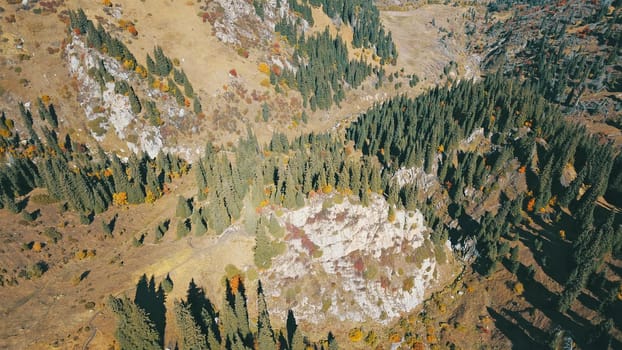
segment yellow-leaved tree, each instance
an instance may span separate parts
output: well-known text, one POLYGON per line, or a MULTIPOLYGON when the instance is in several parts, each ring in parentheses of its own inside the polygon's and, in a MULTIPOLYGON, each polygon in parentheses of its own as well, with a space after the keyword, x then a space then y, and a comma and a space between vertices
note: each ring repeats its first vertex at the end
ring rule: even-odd
POLYGON ((128 204, 127 193, 125 192, 116 192, 118 193, 113 193, 113 204, 119 206, 126 205, 128 204))

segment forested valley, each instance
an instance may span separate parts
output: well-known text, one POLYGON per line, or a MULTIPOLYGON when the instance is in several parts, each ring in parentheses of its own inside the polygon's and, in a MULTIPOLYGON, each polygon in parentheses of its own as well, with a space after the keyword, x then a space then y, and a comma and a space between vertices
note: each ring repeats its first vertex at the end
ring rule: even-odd
MULTIPOLYGON (((107 294, 97 313, 112 312, 116 326, 112 348, 129 349, 218 349, 465 348, 454 336, 466 330, 496 346, 489 333, 501 334, 516 345, 546 348, 616 349, 622 346, 622 231, 620 209, 622 202, 622 156, 619 145, 577 117, 619 128, 622 26, 620 1, 596 1, 570 16, 578 1, 553 5, 546 2, 496 0, 485 6, 485 21, 514 6, 520 6, 507 22, 498 21, 483 35, 504 37, 482 62, 481 79, 445 81, 417 94, 400 93, 400 82, 392 86, 398 92, 329 130, 297 132, 274 128, 265 143, 258 138, 259 128, 249 126, 231 142, 201 139, 201 151, 192 158, 164 148, 154 155, 141 150, 121 156, 96 142, 84 142, 62 124, 66 119, 49 99, 38 97, 34 103, 17 103, 18 113, 0 115, 0 207, 3 216, 35 228, 45 206, 76 216, 79 229, 107 242, 128 241, 136 253, 182 240, 190 246, 209 239, 219 242, 235 226, 252 237, 252 272, 231 267, 220 277, 220 288, 202 284, 197 274, 185 289, 166 272, 155 277, 142 273, 134 290, 107 294), (277 217, 303 209, 317 198, 335 201, 336 196, 364 209, 381 200, 389 208, 382 216, 397 228, 396 213, 421 212, 425 221, 424 235, 437 259, 448 245, 462 268, 451 285, 428 295, 420 311, 405 310, 399 319, 381 327, 368 323, 305 329, 291 309, 286 316, 271 314, 262 279, 296 234, 316 260, 324 253, 303 233, 293 231, 291 223, 281 225, 277 217), (474 299, 473 284, 483 289, 506 288, 526 310, 489 303, 479 315, 479 324, 464 325, 442 299, 447 292, 474 299), (152 212, 171 197, 175 215, 162 216, 133 233, 117 223, 118 213, 147 205, 152 212), (526 23, 540 34, 521 46, 511 27, 526 23), (220 302, 210 300, 211 288, 225 293, 220 302), (586 28, 567 34, 577 17, 586 28), (538 21, 543 11, 553 11, 555 16, 538 21), (536 331, 544 318, 548 327, 536 331)), ((274 28, 289 46, 291 64, 267 69, 269 91, 277 96, 300 96, 300 123, 307 124, 308 114, 334 112, 363 90, 379 91, 388 80, 401 79, 415 88, 420 78, 397 67, 398 49, 390 31, 382 25, 378 8, 371 0, 337 1, 297 0, 272 2, 253 0, 253 12, 260 20, 274 19, 274 28), (327 27, 306 33, 314 24, 314 8, 352 31, 351 43, 327 27), (371 62, 348 49, 372 51, 371 62)), ((143 66, 126 45, 80 10, 67 10, 67 35, 85 41, 88 48, 116 60, 127 81, 111 75, 109 61, 100 60, 86 73, 103 90, 125 97, 132 114, 153 129, 167 126, 166 110, 188 109, 188 118, 202 119, 211 99, 200 97, 195 79, 158 46, 148 49, 143 66)), ((38 229, 43 238, 23 243, 20 251, 39 255, 27 265, 0 271, 1 294, 61 270, 64 262, 48 250, 76 240, 60 233, 66 224, 38 229)), ((386 277, 361 266, 359 274, 389 290, 386 277)), ((262 103, 255 122, 271 120, 267 101, 262 103)), ((95 250, 72 251, 76 261, 95 257, 95 250)), ((71 281, 76 287, 92 280, 87 269, 71 281)), ((327 301, 315 309, 325 311, 332 306, 327 301)), ((122 259, 113 258, 108 264, 122 266, 122 259)), ((403 277, 397 268, 389 278, 403 277)))

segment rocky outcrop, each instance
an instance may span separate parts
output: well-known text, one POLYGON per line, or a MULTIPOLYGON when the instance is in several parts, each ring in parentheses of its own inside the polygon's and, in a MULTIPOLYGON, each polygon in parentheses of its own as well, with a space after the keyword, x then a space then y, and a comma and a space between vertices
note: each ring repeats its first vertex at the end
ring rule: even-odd
POLYGON ((286 212, 278 219, 286 229, 285 239, 287 246, 286 252, 273 260, 271 268, 262 272, 260 277, 265 281, 266 293, 271 299, 272 313, 283 314, 289 309, 293 309, 298 318, 310 323, 319 324, 334 319, 356 322, 371 320, 386 323, 405 312, 410 311, 421 303, 427 290, 437 285, 439 278, 439 266, 446 263, 446 258, 453 260, 448 246, 435 247, 428 239, 428 229, 420 212, 396 210, 388 218, 389 206, 383 197, 374 194, 367 207, 361 205, 356 199, 343 198, 339 195, 316 196, 302 209, 286 212))

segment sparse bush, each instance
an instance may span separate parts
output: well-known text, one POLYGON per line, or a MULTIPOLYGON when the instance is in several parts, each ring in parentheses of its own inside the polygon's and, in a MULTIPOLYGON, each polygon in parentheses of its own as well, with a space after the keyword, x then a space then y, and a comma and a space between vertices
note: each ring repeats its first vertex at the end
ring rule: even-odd
POLYGON ((189 234, 191 229, 189 220, 187 219, 183 219, 185 220, 179 220, 177 224, 177 226, 176 233, 178 238, 182 238, 189 234))
POLYGON ((92 221, 93 216, 92 213, 80 213, 79 216, 80 223, 83 225, 89 225, 93 220, 92 221))
POLYGON ((516 282, 513 287, 513 291, 518 295, 522 295, 522 294, 524 291, 524 287, 522 283, 520 282, 516 282))
POLYGON ((348 334, 348 337, 351 342, 358 342, 362 340, 363 338, 363 333, 361 329, 362 328, 357 327, 350 330, 348 334))
POLYGON ((366 268, 363 273, 363 277, 367 280, 371 280, 375 279, 378 273, 378 269, 376 265, 373 263, 366 265, 366 268))
POLYGON ((33 222, 36 218, 36 214, 34 213, 30 213, 26 210, 23 210, 21 213, 23 220, 25 220, 27 222, 33 222))
POLYGON ((322 301, 322 312, 326 313, 330 308, 332 305, 332 299, 330 298, 324 298, 322 301))
POLYGON ((365 338, 365 342, 370 346, 373 346, 377 341, 377 337, 376 333, 372 330, 370 330, 366 336, 365 338))
POLYGON ((169 293, 173 290, 174 284, 168 273, 166 277, 161 283, 162 288, 164 291, 164 292, 168 294, 169 293))
POLYGON ((29 265, 26 271, 26 279, 30 279, 39 278, 48 270, 48 264, 43 261, 39 261, 39 262, 29 265))
POLYGON ((82 260, 86 258, 87 256, 87 250, 79 250, 74 254, 74 258, 77 260, 82 260))
POLYGON ((48 227, 43 232, 46 237, 48 237, 51 242, 56 243, 60 240, 62 239, 62 234, 59 232, 53 227, 48 227))
POLYGON ((402 290, 406 291, 407 292, 411 290, 414 286, 414 278, 411 276, 404 279, 402 285, 402 290))
POLYGON ((227 265, 226 265, 224 269, 225 271, 225 277, 229 279, 233 278, 233 277, 241 274, 242 273, 235 265, 229 264, 227 265))
POLYGON ((113 227, 111 223, 104 220, 102 222, 102 228, 103 232, 107 235, 112 235, 113 229, 113 227))

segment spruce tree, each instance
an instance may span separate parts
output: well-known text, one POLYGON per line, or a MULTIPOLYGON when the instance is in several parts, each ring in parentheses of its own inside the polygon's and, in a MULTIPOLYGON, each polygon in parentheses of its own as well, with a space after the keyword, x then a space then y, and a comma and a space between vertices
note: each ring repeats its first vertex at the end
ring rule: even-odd
POLYGON ((160 342, 160 335, 152 321, 150 320, 145 311, 126 297, 116 298, 111 295, 108 299, 108 305, 117 316, 117 325, 115 335, 121 349, 143 349, 147 350, 151 349, 156 350, 163 348, 160 342))
POLYGON ((258 320, 257 324, 258 332, 257 338, 258 346, 259 350, 271 350, 276 348, 276 342, 273 330, 270 321, 269 314, 267 306, 263 292, 261 281, 259 281, 257 289, 258 301, 258 320))
POLYGON ((139 114, 142 110, 142 106, 132 87, 131 88, 130 86, 128 98, 129 96, 130 105, 131 109, 134 114, 139 114))
POLYGON ((271 261, 273 257, 273 252, 272 243, 270 239, 266 233, 263 225, 258 224, 256 231, 256 244, 254 250, 254 261, 256 266, 261 269, 268 269, 271 265, 271 261))
POLYGON ((164 53, 161 47, 157 46, 154 49, 155 67, 155 71, 159 76, 166 77, 170 72, 172 68, 172 64, 170 60, 164 53))
POLYGON ((178 202, 176 208, 176 216, 180 218, 185 218, 189 217, 192 213, 192 209, 189 203, 189 200, 180 195, 179 197, 178 195, 178 202))
POLYGON ((175 317, 177 332, 180 342, 180 350, 205 350, 209 349, 206 337, 192 315, 190 308, 185 302, 175 301, 173 312, 175 317))
POLYGON ((202 107, 200 102, 198 98, 198 96, 195 96, 193 100, 193 108, 194 112, 198 114, 202 112, 202 107))
POLYGON ((182 219, 178 220, 176 232, 177 238, 182 238, 189 234, 191 229, 191 225, 189 220, 187 219, 182 219))
POLYGON ((191 84, 188 79, 185 79, 183 83, 185 95, 189 98, 193 98, 194 96, 194 90, 191 84))
POLYGON ((235 293, 235 313, 237 321, 237 327, 239 334, 240 338, 244 341, 249 340, 252 336, 250 329, 248 313, 247 304, 244 287, 241 281, 239 281, 237 293, 235 293))
POLYGON ((193 230, 194 228, 194 233, 196 236, 200 236, 204 235, 207 231, 207 225, 204 221, 201 213, 199 210, 195 210, 192 214, 191 218, 192 224, 193 230))
POLYGON ((150 74, 157 74, 157 69, 154 61, 148 53, 146 56, 146 61, 147 69, 150 74))

